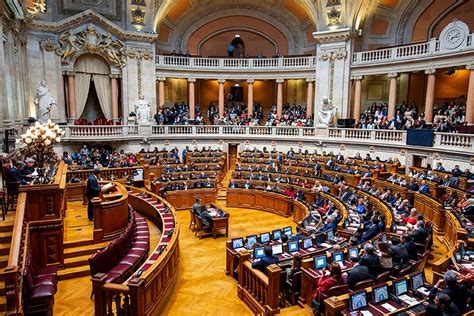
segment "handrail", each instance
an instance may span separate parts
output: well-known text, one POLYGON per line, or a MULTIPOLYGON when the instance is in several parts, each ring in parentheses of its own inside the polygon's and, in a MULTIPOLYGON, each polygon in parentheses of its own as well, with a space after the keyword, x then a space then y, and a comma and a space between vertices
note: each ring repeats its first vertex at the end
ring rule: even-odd
POLYGON ((21 250, 23 234, 25 213, 27 192, 22 192, 18 194, 18 200, 16 210, 16 214, 13 229, 8 262, 8 266, 19 266, 19 258, 21 250))

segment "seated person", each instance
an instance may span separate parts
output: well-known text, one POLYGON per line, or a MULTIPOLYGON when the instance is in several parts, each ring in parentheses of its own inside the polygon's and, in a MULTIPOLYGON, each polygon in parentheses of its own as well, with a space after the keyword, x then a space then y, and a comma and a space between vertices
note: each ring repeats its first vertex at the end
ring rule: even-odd
POLYGON ((22 173, 25 175, 32 174, 35 172, 35 166, 34 168, 35 162, 35 160, 31 158, 27 158, 25 161, 26 165, 24 168, 22 173))
POLYGON ((398 238, 394 237, 391 241, 391 245, 389 248, 392 254, 392 260, 393 266, 400 268, 406 265, 409 261, 410 257, 408 252, 404 245, 402 244, 398 238))
POLYGON ((275 256, 273 256, 272 248, 270 246, 266 246, 265 248, 264 246, 264 255, 266 255, 258 260, 255 260, 252 264, 252 268, 257 269, 267 275, 267 268, 269 265, 278 263, 278 258, 275 256))
POLYGON ((369 271, 367 266, 361 265, 359 263, 359 257, 358 257, 354 255, 349 258, 353 265, 352 269, 348 270, 347 272, 343 273, 343 277, 345 281, 345 283, 350 287, 348 288, 353 289, 354 285, 358 283, 359 282, 364 281, 370 278, 369 271))
POLYGON ((451 298, 452 298, 452 302, 462 314, 463 314, 469 311, 468 303, 469 299, 473 299, 473 294, 471 290, 465 285, 463 283, 459 283, 457 279, 459 274, 453 270, 448 270, 444 275, 444 280, 439 280, 433 287, 430 291, 429 295, 429 299, 431 302, 436 301, 436 296, 440 294, 444 294, 451 298), (445 285, 445 289, 440 289, 440 284, 444 281, 445 285))
POLYGON ((431 316, 436 316, 440 315, 445 316, 449 316, 462 315, 457 307, 452 301, 451 297, 447 294, 443 293, 437 293, 434 299, 434 302, 429 304, 426 308, 426 314, 424 315, 431 316))
POLYGON ((201 205, 199 210, 196 214, 201 220, 204 229, 209 232, 211 230, 212 226, 212 217, 207 209, 208 208, 204 205, 201 205))
POLYGON ((25 167, 25 163, 21 161, 17 161, 14 165, 8 172, 8 182, 12 182, 20 184, 25 184, 29 183, 32 179, 32 178, 31 174, 25 175, 23 172, 25 167))
POLYGON ((368 243, 367 243, 361 251, 361 257, 359 262, 360 264, 368 267, 369 273, 371 277, 371 278, 375 278, 377 275, 381 270, 380 258, 375 253, 375 248, 372 244, 368 243))
POLYGON ((373 216, 371 220, 371 223, 365 226, 364 231, 361 237, 361 242, 365 242, 372 239, 373 238, 378 234, 379 234, 380 230, 379 225, 379 221, 378 217, 373 216))
POLYGON ((418 191, 418 192, 428 194, 430 194, 430 190, 428 185, 427 185, 425 180, 422 180, 421 185, 418 191))
POLYGON ((238 184, 232 179, 231 179, 229 184, 229 188, 238 188, 238 184))
POLYGON ((407 251, 409 255, 409 259, 414 260, 418 259, 417 258, 417 246, 414 244, 409 235, 402 235, 401 237, 401 241, 403 245, 407 251))
POLYGON ((410 237, 414 243, 421 244, 423 244, 426 240, 428 236, 428 233, 426 229, 425 230, 425 225, 424 221, 420 220, 419 222, 418 220, 414 228, 414 232, 410 235, 410 237))
POLYGON ((343 279, 340 265, 336 263, 331 263, 329 270, 325 267, 322 272, 323 276, 321 276, 318 280, 316 291, 313 294, 313 300, 312 305, 313 309, 318 310, 320 305, 324 303, 320 299, 320 294, 326 294, 329 290, 331 288, 335 286, 340 285, 344 283, 343 279))
MULTIPOLYGON (((287 279, 286 277, 287 286, 291 287, 292 283, 293 275, 301 270, 302 257, 301 254, 297 253, 293 256, 293 259, 291 267, 286 269, 287 279)), ((282 242, 284 242, 283 239, 283 235, 282 238, 282 242)))

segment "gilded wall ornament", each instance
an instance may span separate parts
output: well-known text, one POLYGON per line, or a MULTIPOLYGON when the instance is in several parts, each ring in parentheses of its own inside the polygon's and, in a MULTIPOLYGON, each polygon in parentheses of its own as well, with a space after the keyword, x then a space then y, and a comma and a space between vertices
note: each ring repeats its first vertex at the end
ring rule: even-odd
MULTIPOLYGON (((125 46, 121 41, 113 39, 111 33, 105 34, 97 32, 92 24, 88 24, 86 30, 76 33, 71 32, 70 30, 66 31, 60 35, 58 40, 59 44, 55 49, 56 54, 62 57, 62 62, 67 63, 70 57, 79 51, 85 51, 91 53, 101 53, 107 57, 110 62, 119 67, 124 67, 126 63, 125 54, 125 46)), ((43 42, 42 47, 47 50, 53 47, 50 43, 43 42)))

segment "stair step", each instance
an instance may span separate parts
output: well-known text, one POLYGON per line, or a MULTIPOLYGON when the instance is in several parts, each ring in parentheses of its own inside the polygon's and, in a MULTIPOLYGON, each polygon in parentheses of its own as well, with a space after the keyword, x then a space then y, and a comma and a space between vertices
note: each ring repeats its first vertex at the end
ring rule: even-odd
POLYGON ((0 227, 0 232, 11 232, 13 231, 13 227, 14 223, 13 221, 4 221, 6 222, 1 222, 0 227))
POLYGON ((5 243, 10 244, 11 242, 12 235, 12 231, 0 231, 0 243, 5 243))
POLYGON ((0 258, 0 268, 3 268, 7 266, 9 257, 9 254, 5 255, 1 255, 0 258))
POLYGON ((90 245, 81 246, 64 249, 64 259, 69 258, 87 255, 91 255, 97 251, 107 246, 108 245, 107 241, 106 243, 102 243, 90 245))
POLYGON ((83 266, 75 267, 59 270, 58 271, 58 276, 59 280, 64 280, 81 277, 84 276, 89 276, 90 274, 90 270, 88 264, 87 266, 83 266))
POLYGON ((82 239, 84 240, 79 240, 71 242, 66 242, 64 243, 64 247, 65 249, 84 246, 93 245, 94 243, 93 239, 82 239))
POLYGON ((10 249, 10 243, 0 243, 0 255, 9 255, 10 249))
POLYGON ((88 259, 92 256, 88 254, 87 255, 71 257, 69 258, 65 258, 64 263, 64 267, 65 269, 70 268, 82 266, 89 265, 88 259))

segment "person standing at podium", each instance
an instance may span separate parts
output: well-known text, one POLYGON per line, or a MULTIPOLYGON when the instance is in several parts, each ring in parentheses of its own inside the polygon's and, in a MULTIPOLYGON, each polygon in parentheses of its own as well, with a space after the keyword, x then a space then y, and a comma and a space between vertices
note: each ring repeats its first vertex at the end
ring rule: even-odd
POLYGON ((93 208, 92 199, 95 197, 99 197, 101 189, 98 178, 101 174, 101 170, 99 169, 95 169, 92 174, 88 177, 87 182, 87 186, 85 194, 88 200, 88 205, 87 209, 88 215, 88 219, 93 222, 93 208))

